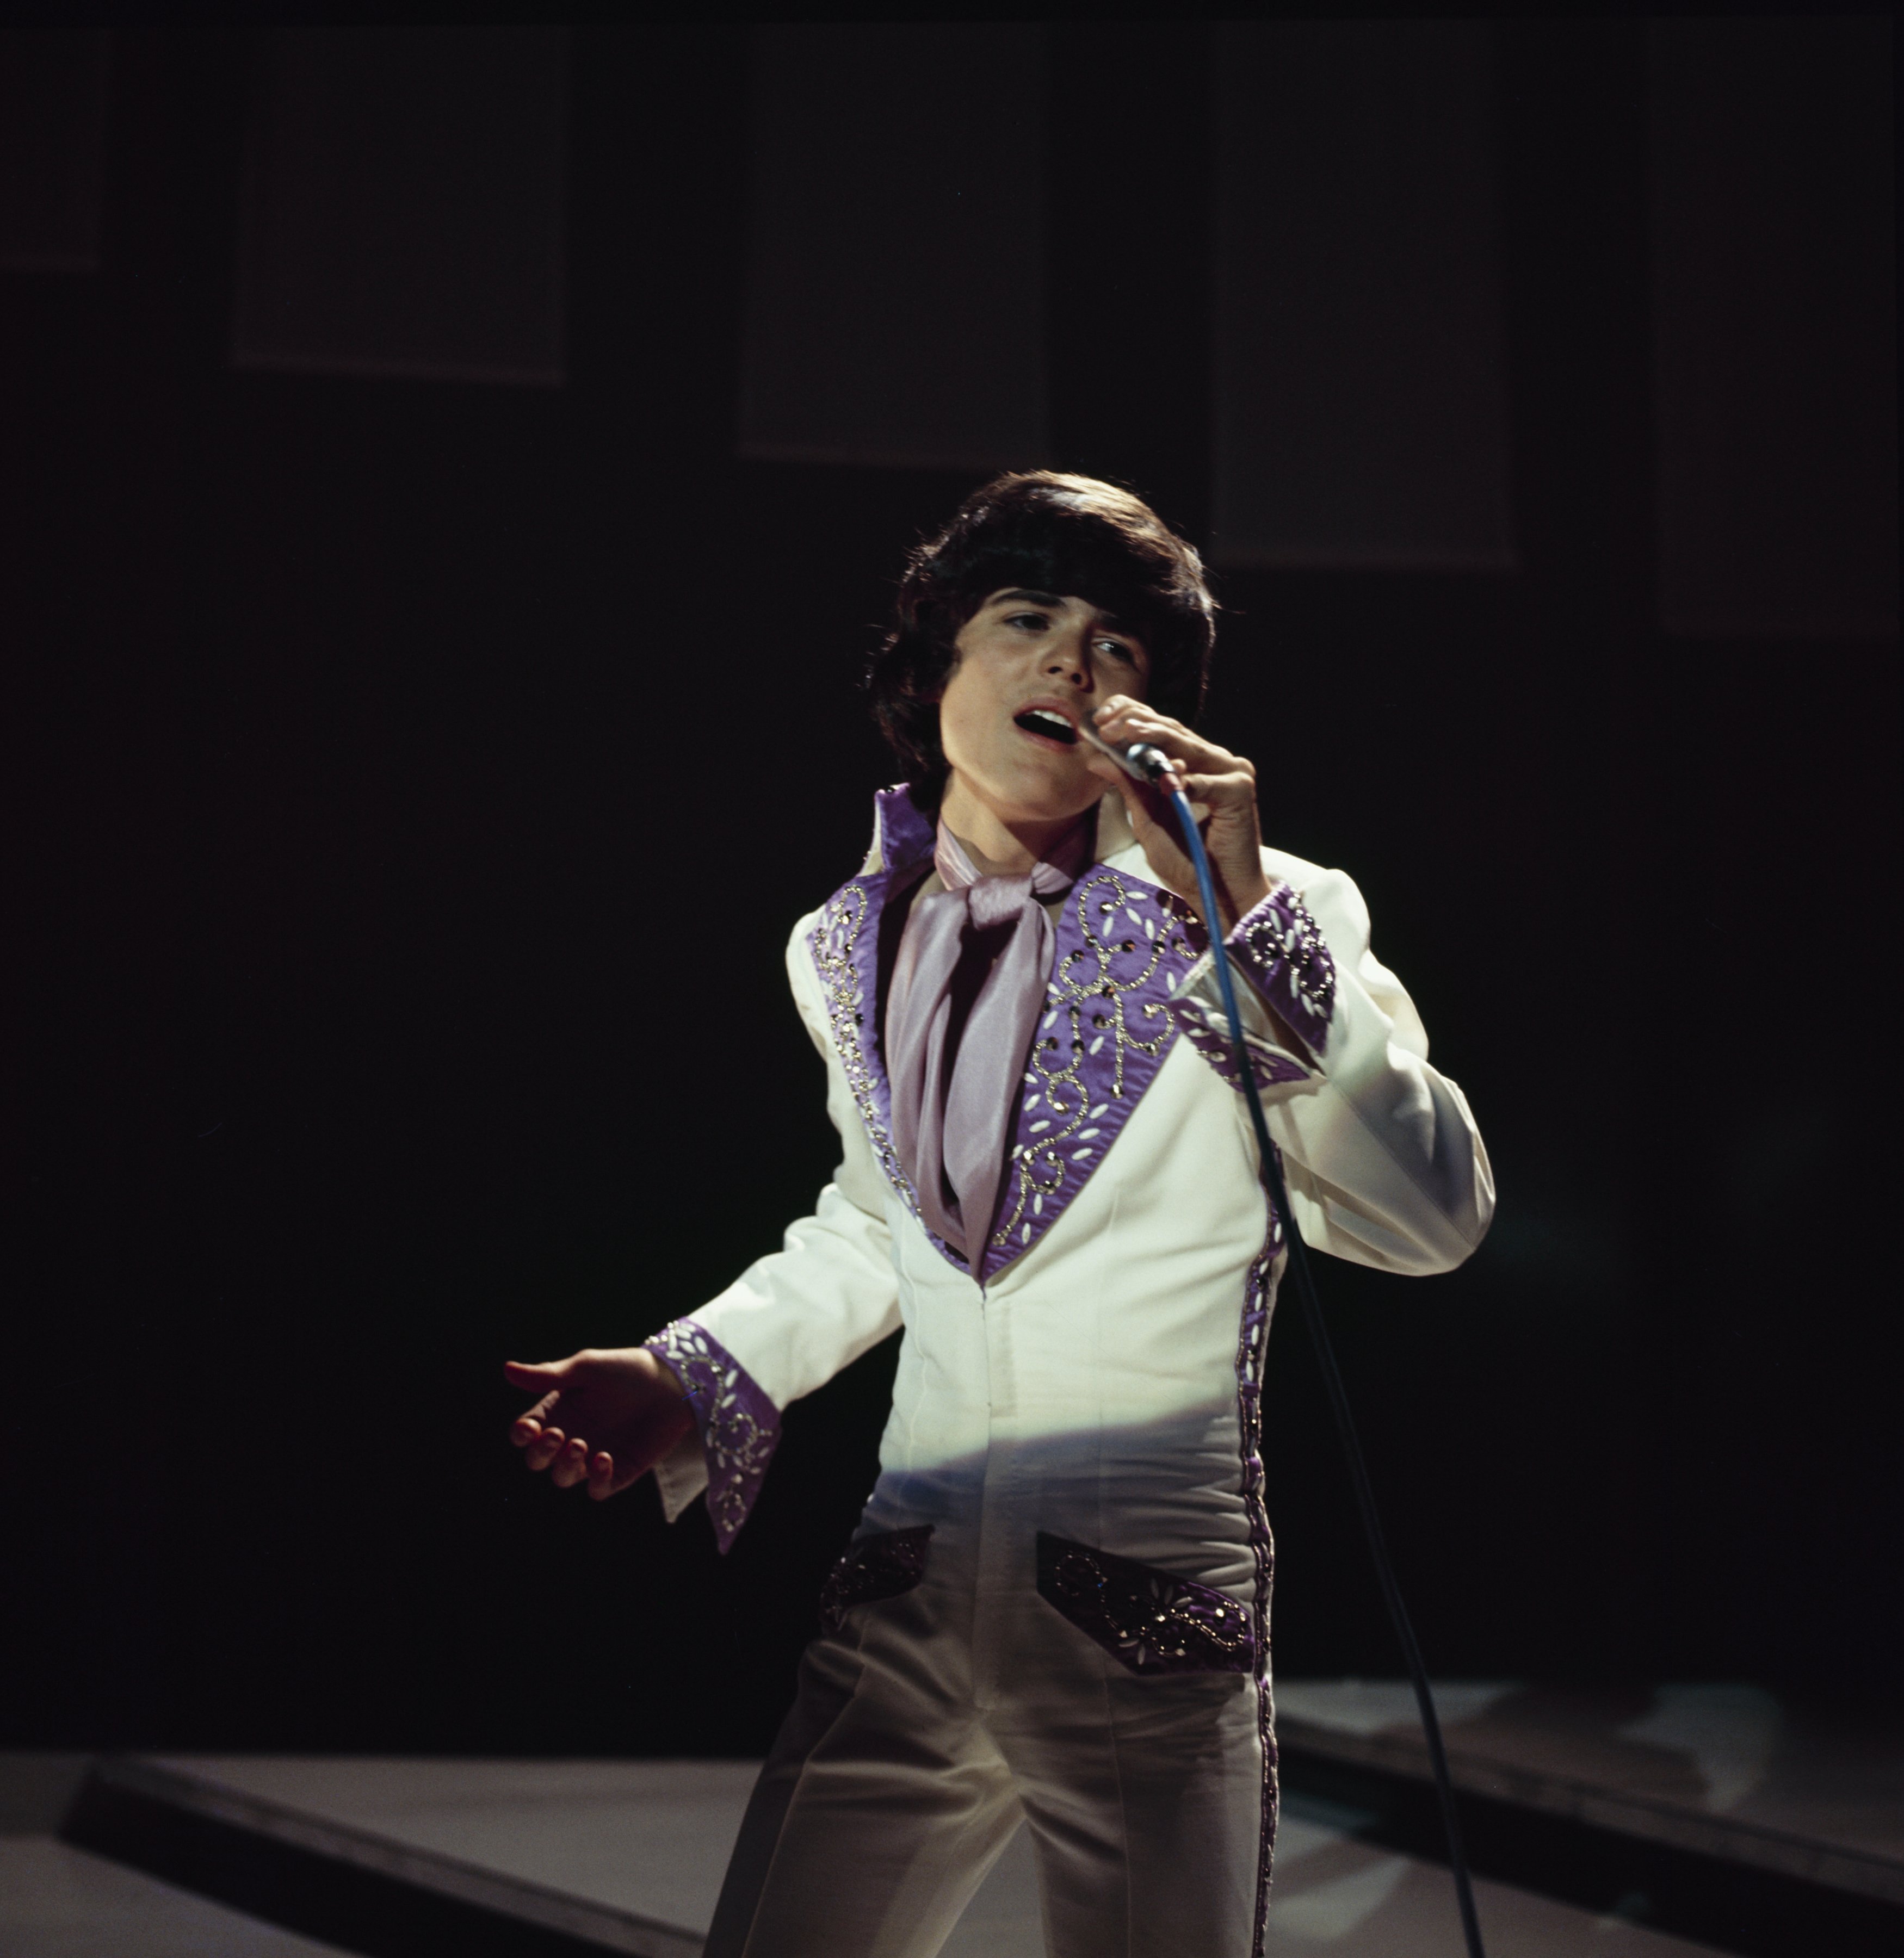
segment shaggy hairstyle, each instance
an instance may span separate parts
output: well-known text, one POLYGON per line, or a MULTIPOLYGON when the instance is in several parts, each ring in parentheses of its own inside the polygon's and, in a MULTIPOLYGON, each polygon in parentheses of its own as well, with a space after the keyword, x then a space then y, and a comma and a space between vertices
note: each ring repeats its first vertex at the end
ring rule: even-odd
POLYGON ((912 552, 897 591, 894 626, 872 657, 866 678, 873 713, 922 806, 935 807, 948 774, 939 736, 938 699, 956 662, 955 636, 992 592, 1011 585, 1083 597, 1114 616, 1142 641, 1150 661, 1147 700, 1168 716, 1190 723, 1202 706, 1214 635, 1214 608, 1198 553, 1131 491, 1087 477, 1039 471, 1004 474, 968 498, 943 531, 912 552))

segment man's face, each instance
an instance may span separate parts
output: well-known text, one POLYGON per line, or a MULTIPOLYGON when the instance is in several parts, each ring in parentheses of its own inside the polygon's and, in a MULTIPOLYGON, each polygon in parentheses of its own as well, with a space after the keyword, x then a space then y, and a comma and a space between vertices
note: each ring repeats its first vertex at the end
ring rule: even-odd
POLYGON ((1113 694, 1144 698, 1149 676, 1148 652, 1131 631, 1082 597, 1013 587, 991 593, 954 641, 958 657, 940 699, 941 746, 955 778, 1003 820, 1041 822, 1077 816, 1097 802, 1106 784, 1084 766, 1090 750, 1076 731, 1078 722, 1113 694))

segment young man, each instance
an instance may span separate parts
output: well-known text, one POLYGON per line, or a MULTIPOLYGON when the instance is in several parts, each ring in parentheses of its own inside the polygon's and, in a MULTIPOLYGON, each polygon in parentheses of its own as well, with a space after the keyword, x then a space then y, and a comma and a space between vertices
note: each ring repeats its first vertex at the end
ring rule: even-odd
POLYGON ((1299 1228, 1316 1248, 1399 1273, 1450 1269, 1480 1242, 1493 1200, 1485 1155, 1461 1092, 1427 1065, 1426 1036, 1404 990, 1370 953, 1366 911, 1349 879, 1260 844, 1252 765, 1193 733, 1214 632, 1198 557, 1134 496, 1090 480, 1041 473, 1001 478, 914 556, 872 681, 875 711, 908 768, 909 786, 879 796, 872 849, 860 873, 793 932, 788 959, 795 1000, 823 1057, 843 1161, 811 1215, 722 1295, 639 1348, 509 1370, 539 1400, 512 1430, 531 1466, 603 1497, 655 1468, 670 1518, 702 1490, 723 1548, 744 1522, 777 1440, 780 1410, 899 1326, 906 1329, 878 1480, 855 1540, 830 1579, 796 1699, 751 1801, 707 1947, 710 1958, 929 1958, 1022 1817, 1033 1833, 1050 1950, 1059 1958, 1242 1958, 1261 1951, 1276 1803, 1268 1653, 1271 1557, 1258 1442, 1264 1346, 1284 1246, 1265 1198, 1211 965, 1214 936, 1242 974, 1249 1042, 1299 1228), (1106 740, 1163 749, 1201 810, 1224 916, 1206 921, 1168 807, 1078 736, 1087 719, 1106 740))

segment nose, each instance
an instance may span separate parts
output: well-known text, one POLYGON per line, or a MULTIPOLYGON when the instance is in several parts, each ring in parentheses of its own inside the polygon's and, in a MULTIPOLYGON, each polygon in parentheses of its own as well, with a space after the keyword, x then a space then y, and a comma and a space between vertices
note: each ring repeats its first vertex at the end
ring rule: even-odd
POLYGON ((1083 691, 1090 690, 1094 680, 1084 649, 1087 629, 1081 623, 1055 635, 1046 656, 1044 670, 1048 677, 1083 691))

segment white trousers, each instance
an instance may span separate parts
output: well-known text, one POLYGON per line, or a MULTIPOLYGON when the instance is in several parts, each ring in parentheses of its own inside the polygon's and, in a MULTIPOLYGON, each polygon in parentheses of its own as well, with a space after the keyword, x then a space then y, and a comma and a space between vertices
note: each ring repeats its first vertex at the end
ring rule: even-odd
POLYGON ((1273 1785, 1265 1773, 1268 1685, 1242 1673, 1132 1673, 1026 1585, 1008 1598, 981 1599, 954 1570, 928 1570, 916 1589, 851 1608, 841 1630, 816 1640, 803 1658, 797 1697, 753 1795, 706 1948, 707 1958, 933 1958, 1022 1818, 1032 1834, 1050 1958, 1253 1958, 1273 1826, 1273 1785), (974 1665, 974 1646, 998 1662, 974 1665))

